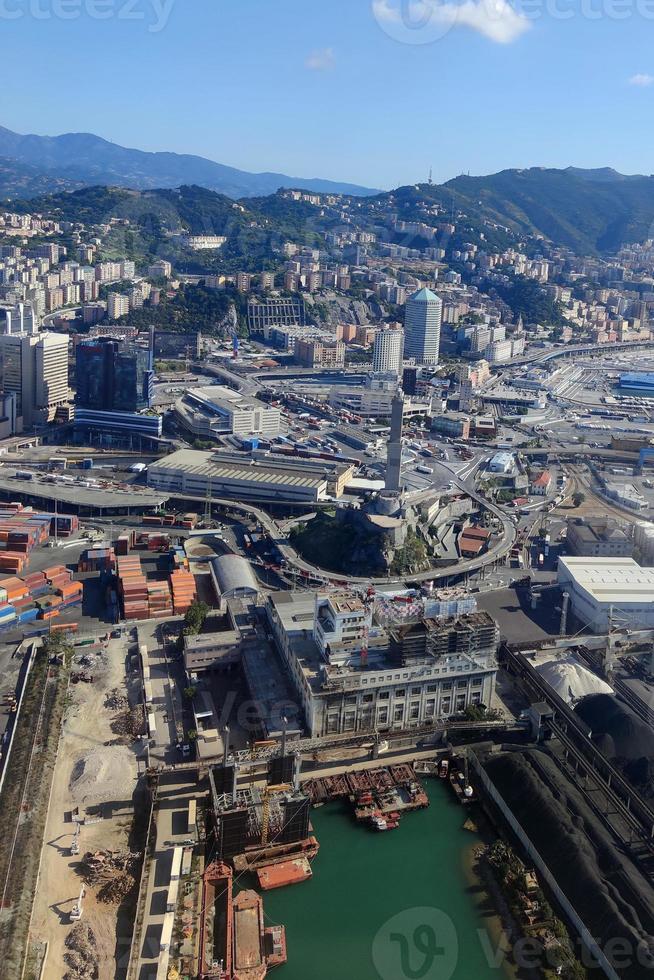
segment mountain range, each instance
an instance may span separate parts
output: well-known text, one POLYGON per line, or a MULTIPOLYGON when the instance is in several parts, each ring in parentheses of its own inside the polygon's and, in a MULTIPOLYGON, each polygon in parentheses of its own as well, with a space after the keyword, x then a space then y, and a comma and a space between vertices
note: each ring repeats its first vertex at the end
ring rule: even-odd
MULTIPOLYGON (((17 202, 38 198, 40 207, 47 207, 47 195, 54 194, 61 208, 60 193, 91 187, 107 186, 147 192, 193 186, 217 193, 226 199, 243 200, 246 207, 265 213, 272 228, 281 214, 282 222, 319 219, 317 210, 304 202, 281 202, 276 192, 283 186, 357 197, 359 217, 375 227, 380 209, 406 220, 423 220, 431 204, 438 204, 441 215, 457 215, 457 231, 466 239, 497 249, 523 237, 540 238, 582 254, 612 253, 624 244, 654 237, 654 176, 621 174, 612 169, 550 168, 509 169, 486 176, 459 176, 442 184, 417 184, 383 192, 357 185, 322 179, 306 179, 271 173, 249 173, 196 156, 164 152, 155 153, 126 148, 91 134, 67 134, 55 137, 22 136, 0 126, 0 197, 17 202)), ((226 201, 210 203, 203 197, 201 210, 230 212, 226 201)), ((74 211, 74 202, 88 199, 75 199, 63 210, 74 211)))
POLYGON ((0 195, 4 197, 17 196, 34 196, 50 191, 71 190, 84 186, 104 184, 140 189, 169 188, 187 184, 200 185, 235 199, 272 194, 282 187, 301 188, 315 192, 363 196, 378 192, 355 184, 312 178, 301 178, 275 173, 251 173, 221 164, 199 156, 166 152, 150 152, 124 147, 89 133, 69 133, 53 137, 22 135, 0 126, 0 195))

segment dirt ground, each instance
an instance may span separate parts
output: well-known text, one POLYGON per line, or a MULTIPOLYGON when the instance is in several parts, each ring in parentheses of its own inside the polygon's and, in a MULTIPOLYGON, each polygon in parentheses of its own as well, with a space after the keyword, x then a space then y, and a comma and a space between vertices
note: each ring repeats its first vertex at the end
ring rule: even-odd
MULTIPOLYGON (((119 697, 128 695, 128 683, 125 672, 127 647, 125 639, 109 640, 106 655, 93 657, 84 669, 94 677, 94 682, 72 685, 56 767, 43 849, 39 882, 31 928, 31 939, 48 942, 47 963, 42 980, 62 980, 67 968, 64 961, 65 941, 74 924, 69 917, 71 908, 78 898, 83 881, 75 869, 84 853, 102 849, 127 850, 129 833, 132 823, 132 794, 136 785, 139 742, 118 734, 111 728, 126 710, 119 697), (69 813, 78 805, 81 817, 101 803, 112 803, 111 808, 103 807, 104 819, 81 827, 78 856, 71 856, 69 850, 76 830, 69 813), (117 767, 121 778, 116 780, 117 767)), ((116 974, 116 947, 117 905, 100 903, 91 887, 87 887, 83 903, 83 923, 91 927, 96 938, 100 980, 113 980, 116 974)), ((123 955, 129 955, 127 945, 123 955)))

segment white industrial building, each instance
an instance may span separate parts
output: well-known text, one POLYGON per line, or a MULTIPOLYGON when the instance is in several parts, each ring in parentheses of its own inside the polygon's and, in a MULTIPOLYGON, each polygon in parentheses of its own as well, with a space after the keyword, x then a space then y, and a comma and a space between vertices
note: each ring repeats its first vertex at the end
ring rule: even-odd
MULTIPOLYGON (((353 387, 335 386, 330 389, 328 397, 330 406, 341 410, 350 411, 363 417, 383 417, 391 415, 393 398, 397 390, 397 383, 393 382, 386 387, 379 387, 371 381, 371 387, 353 387)), ((404 418, 428 415, 432 409, 431 400, 419 401, 405 398, 404 418)))
POLYGON ((577 619, 599 634, 607 632, 612 617, 614 624, 627 628, 654 628, 654 569, 641 567, 631 558, 595 558, 566 556, 559 559, 558 570, 558 581, 562 590, 569 594, 571 609, 577 619))
POLYGON ((210 438, 225 434, 275 436, 280 432, 280 410, 264 403, 253 397, 244 395, 224 386, 216 385, 201 388, 189 389, 175 404, 176 416, 185 429, 202 438, 210 438))
POLYGON ((493 456, 488 465, 489 472, 502 474, 506 474, 512 471, 514 464, 514 459, 512 454, 508 452, 498 452, 493 456))
POLYGON ((209 496, 215 498, 227 497, 239 500, 274 501, 301 501, 309 503, 326 499, 328 495, 328 476, 309 465, 303 466, 301 461, 271 464, 261 460, 244 457, 240 459, 230 456, 223 458, 218 453, 183 449, 151 464, 148 471, 148 485, 175 495, 205 498, 209 496))

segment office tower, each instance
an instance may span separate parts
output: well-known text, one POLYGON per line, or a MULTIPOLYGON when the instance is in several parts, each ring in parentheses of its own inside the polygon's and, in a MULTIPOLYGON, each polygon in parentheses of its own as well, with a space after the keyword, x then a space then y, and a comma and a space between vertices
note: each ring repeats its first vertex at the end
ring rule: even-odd
POLYGON ((405 357, 415 359, 416 364, 433 365, 438 365, 442 314, 442 302, 438 296, 427 288, 422 288, 407 299, 405 311, 405 336, 404 351, 405 357))
POLYGON ((4 395, 15 394, 17 423, 19 430, 31 428, 34 424, 52 421, 58 407, 65 404, 69 398, 68 375, 68 351, 69 339, 67 335, 47 332, 32 334, 24 332, 0 335, 0 386, 4 395))
POLYGON ((113 338, 96 338, 79 344, 76 351, 76 405, 81 408, 102 411, 137 412, 149 407, 152 401, 153 373, 151 367, 151 353, 147 348, 113 338))
POLYGON ((402 393, 398 392, 393 399, 391 414, 391 428, 387 448, 387 462, 385 484, 385 490, 398 493, 402 488, 401 476, 402 458, 402 441, 404 406, 404 399, 402 393))
POLYGON ((402 365, 404 335, 402 329, 398 327, 392 327, 379 330, 375 337, 373 353, 373 373, 392 373, 397 377, 400 373, 402 365))

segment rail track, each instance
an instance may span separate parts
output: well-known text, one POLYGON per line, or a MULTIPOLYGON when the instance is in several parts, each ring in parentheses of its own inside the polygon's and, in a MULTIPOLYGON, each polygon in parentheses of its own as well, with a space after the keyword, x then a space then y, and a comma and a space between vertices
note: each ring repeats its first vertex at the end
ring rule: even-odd
POLYGON ((647 801, 639 793, 605 757, 592 741, 587 729, 571 709, 547 684, 523 655, 506 647, 504 653, 508 669, 519 677, 528 693, 538 702, 544 702, 552 709, 553 717, 547 724, 554 736, 558 738, 569 759, 573 760, 575 768, 583 772, 584 776, 593 781, 607 802, 604 819, 613 826, 614 822, 611 817, 617 817, 622 823, 614 827, 614 831, 623 839, 625 823, 630 829, 631 849, 635 857, 647 862, 648 870, 654 866, 654 812, 647 801))
POLYGON ((0 825, 5 843, 0 849, 0 947, 4 955, 2 976, 21 976, 28 947, 28 934, 40 860, 52 776, 60 732, 66 683, 60 668, 50 668, 44 652, 32 668, 20 715, 17 720, 12 751, 0 800, 0 825))

